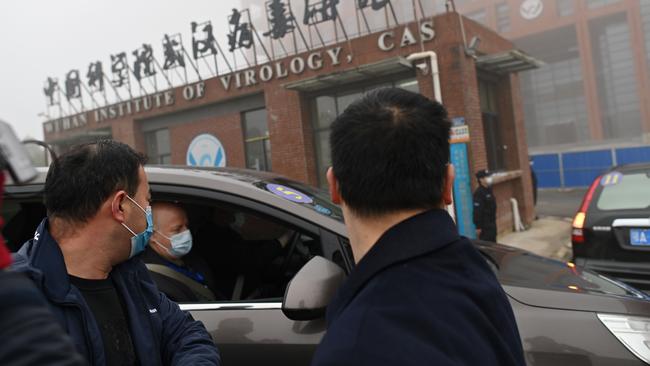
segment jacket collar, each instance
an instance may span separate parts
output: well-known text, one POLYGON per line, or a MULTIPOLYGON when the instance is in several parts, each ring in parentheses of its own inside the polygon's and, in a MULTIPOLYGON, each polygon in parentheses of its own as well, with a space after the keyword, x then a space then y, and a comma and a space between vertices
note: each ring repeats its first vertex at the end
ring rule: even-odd
POLYGON ((15 257, 14 268, 15 270, 27 272, 36 282, 40 284, 47 297, 55 301, 62 302, 66 301, 66 296, 71 288, 63 255, 58 244, 49 232, 49 222, 46 217, 39 225, 35 233, 33 238, 22 246, 15 257))
MULTIPOLYGON (((49 221, 45 217, 38 227, 34 235, 34 238, 24 244, 14 257, 14 264, 12 268, 17 271, 25 272, 35 280, 40 285, 47 297, 56 302, 60 302, 75 301, 70 296, 76 296, 71 291, 71 287, 63 255, 57 242, 51 235, 49 231, 49 221)), ((114 267, 112 273, 121 272, 131 272, 135 270, 133 260, 129 260, 114 267)))
POLYGON ((328 308, 327 315, 328 322, 337 317, 343 310, 371 279, 385 269, 392 266, 432 252, 456 241, 460 238, 455 223, 447 212, 441 209, 433 209, 408 218, 387 230, 361 260, 352 272, 328 308))

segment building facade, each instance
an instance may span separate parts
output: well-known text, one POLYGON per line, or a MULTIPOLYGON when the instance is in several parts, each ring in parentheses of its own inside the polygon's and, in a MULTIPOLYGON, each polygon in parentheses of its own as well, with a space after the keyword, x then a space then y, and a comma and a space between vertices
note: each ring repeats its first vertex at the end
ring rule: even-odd
POLYGON ((455 13, 448 13, 392 27, 270 61, 248 68, 116 103, 44 123, 45 140, 61 151, 76 143, 109 137, 124 142, 149 155, 150 163, 204 166, 225 166, 273 171, 312 185, 326 187, 325 172, 331 162, 328 144, 331 123, 348 105, 369 90, 389 86, 405 88, 442 101, 456 125, 451 161, 457 166, 457 181, 455 187, 456 214, 463 233, 473 237, 471 193, 475 185, 474 172, 487 168, 501 172, 496 179, 495 191, 498 201, 499 231, 509 231, 513 226, 512 198, 517 199, 523 223, 530 223, 535 216, 519 82, 516 71, 535 66, 534 62, 514 49, 514 45, 494 32, 455 13), (438 80, 428 57, 412 63, 407 56, 433 50, 437 56, 438 80), (464 39, 481 38, 480 57, 467 52, 464 39), (441 93, 434 93, 437 79, 441 93))
POLYGON ((495 30, 515 43, 518 47, 546 63, 544 67, 522 73, 520 77, 528 142, 533 154, 570 151, 612 146, 617 147, 650 145, 650 1, 640 0, 456 0, 457 9, 467 16, 495 30))

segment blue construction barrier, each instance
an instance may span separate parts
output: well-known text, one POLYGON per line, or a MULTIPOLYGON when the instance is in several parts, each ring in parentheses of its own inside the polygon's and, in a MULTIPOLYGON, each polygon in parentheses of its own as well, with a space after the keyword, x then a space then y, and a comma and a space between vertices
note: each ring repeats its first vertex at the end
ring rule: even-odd
POLYGON ((590 185, 596 177, 615 165, 619 165, 650 162, 650 146, 610 149, 590 151, 547 154, 532 155, 533 167, 538 180, 538 188, 555 188, 586 187, 590 185))
POLYGON ((578 152, 566 153, 562 154, 564 181, 564 187, 581 187, 588 186, 592 183, 594 179, 608 169, 613 165, 613 159, 611 150, 597 150, 599 151, 578 152))
POLYGON ((650 162, 650 146, 648 147, 642 147, 624 148, 616 149, 617 165, 639 163, 650 162))
POLYGON ((538 183, 538 188, 552 188, 561 187, 562 183, 561 180, 561 176, 559 154, 546 154, 540 155, 531 156, 533 163, 532 167, 537 177, 538 183))

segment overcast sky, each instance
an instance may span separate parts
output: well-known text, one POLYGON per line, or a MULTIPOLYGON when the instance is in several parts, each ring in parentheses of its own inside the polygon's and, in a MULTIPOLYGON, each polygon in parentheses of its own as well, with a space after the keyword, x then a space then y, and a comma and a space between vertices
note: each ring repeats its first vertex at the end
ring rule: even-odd
POLYGON ((59 78, 59 86, 69 70, 79 68, 84 81, 88 64, 96 60, 103 61, 105 71, 111 54, 122 52, 129 54, 144 42, 153 44, 155 52, 160 52, 160 43, 165 33, 182 33, 186 48, 192 49, 186 42, 191 36, 190 25, 192 21, 212 21, 215 35, 219 38, 227 32, 226 17, 233 6, 238 7, 239 0, 109 0, 94 1, 80 0, 21 0, 17 1, 0 1, 0 118, 10 123, 21 138, 29 136, 41 139, 43 118, 37 115, 47 109, 42 89, 47 76, 59 78))

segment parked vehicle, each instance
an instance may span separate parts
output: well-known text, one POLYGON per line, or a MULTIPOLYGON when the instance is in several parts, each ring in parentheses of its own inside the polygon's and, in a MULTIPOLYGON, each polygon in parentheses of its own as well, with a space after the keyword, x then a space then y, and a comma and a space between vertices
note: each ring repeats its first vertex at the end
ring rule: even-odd
MULTIPOLYGON (((340 209, 332 204, 325 192, 270 173, 228 169, 211 170, 176 167, 146 167, 153 199, 177 201, 188 210, 191 229, 195 237, 195 250, 208 262, 218 281, 218 292, 225 295, 223 299, 213 302, 184 303, 180 306, 204 323, 221 350, 224 363, 231 365, 308 365, 315 348, 325 332, 324 311, 331 297, 354 263, 340 209)), ((650 362, 650 303, 644 294, 624 284, 568 263, 543 258, 515 248, 484 242, 474 242, 495 272, 508 295, 516 316, 529 365, 638 365, 650 362)), ((46 171, 41 169, 39 178, 27 186, 8 185, 2 213, 7 222, 2 232, 14 250, 32 236, 36 226, 45 214, 42 202, 42 191, 46 171)))
POLYGON ((650 163, 615 167, 593 181, 573 221, 572 245, 574 261, 577 265, 585 267, 618 279, 640 289, 650 290, 650 163))

